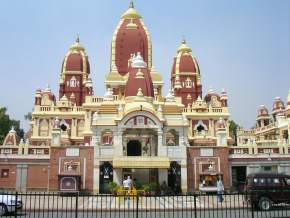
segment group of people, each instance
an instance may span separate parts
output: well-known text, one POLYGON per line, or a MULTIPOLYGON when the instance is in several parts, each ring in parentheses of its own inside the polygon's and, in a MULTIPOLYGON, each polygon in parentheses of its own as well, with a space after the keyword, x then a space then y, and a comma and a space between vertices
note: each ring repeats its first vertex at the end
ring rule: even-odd
MULTIPOLYGON (((218 177, 216 184, 217 194, 218 202, 223 202, 224 200, 223 196, 224 190, 224 186, 220 177, 218 177)), ((132 190, 133 186, 133 182, 130 176, 128 175, 123 181, 123 187, 125 191, 129 191, 132 190)), ((161 190, 161 194, 165 194, 167 189, 167 185, 165 181, 161 184, 160 188, 161 190)), ((203 186, 204 184, 204 180, 203 183, 200 185, 203 186)))

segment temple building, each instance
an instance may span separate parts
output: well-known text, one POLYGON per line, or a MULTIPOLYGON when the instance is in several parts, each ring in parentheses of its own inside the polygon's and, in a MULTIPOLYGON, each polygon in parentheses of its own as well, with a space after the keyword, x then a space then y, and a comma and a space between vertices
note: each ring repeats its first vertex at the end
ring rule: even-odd
POLYGON ((18 141, 14 130, 10 131, 0 149, 0 168, 1 174, 0 187, 23 191, 32 189, 54 191, 88 191, 98 193, 108 193, 108 183, 113 181, 121 185, 124 177, 130 175, 133 179, 148 183, 162 183, 164 180, 175 193, 197 191, 202 183, 204 188, 215 189, 217 177, 221 177, 226 188, 230 188, 231 183, 229 165, 230 146, 234 143, 229 134, 229 124, 228 97, 225 91, 218 93, 211 89, 203 96, 202 90, 201 73, 198 63, 186 41, 182 40, 173 59, 170 81, 170 90, 164 96, 162 92, 164 83, 161 73, 154 68, 152 62, 152 52, 153 46, 149 32, 140 15, 135 9, 133 3, 130 3, 129 9, 123 14, 113 34, 109 70, 104 79, 105 85, 105 94, 100 97, 94 95, 93 86, 94 74, 91 73, 89 59, 79 39, 70 47, 62 62, 58 97, 48 88, 36 90, 34 108, 32 114, 30 138, 18 141))
POLYGON ((231 165, 232 185, 237 188, 241 187, 245 182, 246 175, 253 173, 283 173, 289 175, 290 173, 290 144, 289 140, 290 130, 290 90, 289 92, 286 106, 280 97, 276 97, 273 102, 271 114, 265 105, 259 106, 257 113, 256 124, 251 130, 247 130, 240 128, 237 133, 237 146, 230 148, 230 153, 229 157, 231 165))

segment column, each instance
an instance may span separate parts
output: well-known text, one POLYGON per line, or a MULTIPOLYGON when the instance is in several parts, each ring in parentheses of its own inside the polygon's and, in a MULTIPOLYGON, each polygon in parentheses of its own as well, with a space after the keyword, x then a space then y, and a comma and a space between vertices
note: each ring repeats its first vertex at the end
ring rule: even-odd
POLYGON ((99 182, 100 174, 99 161, 96 161, 98 162, 94 164, 93 180, 93 192, 97 194, 98 192, 99 194, 99 190, 100 180, 99 182))
POLYGON ((181 164, 181 187, 182 193, 186 193, 187 191, 187 169, 186 164, 181 164))
POLYGON ((168 183, 168 170, 166 169, 158 169, 158 172, 159 184, 162 184, 164 180, 165 181, 167 185, 168 183))
POLYGON ((163 146, 163 130, 162 132, 159 128, 157 132, 158 134, 158 154, 156 155, 160 156, 164 156, 168 155, 166 153, 166 146, 163 146))
POLYGON ((123 156, 123 139, 122 134, 123 134, 122 130, 119 129, 114 135, 114 155, 117 156, 123 156))
POLYGON ((122 179, 123 181, 122 174, 122 169, 113 169, 113 181, 119 185, 121 186, 122 184, 122 179))

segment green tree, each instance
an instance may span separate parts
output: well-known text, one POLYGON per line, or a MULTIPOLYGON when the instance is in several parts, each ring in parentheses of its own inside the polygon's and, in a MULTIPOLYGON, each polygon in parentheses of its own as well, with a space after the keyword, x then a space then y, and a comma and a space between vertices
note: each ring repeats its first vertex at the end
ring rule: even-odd
POLYGON ((234 140, 236 146, 237 144, 237 130, 239 127, 239 125, 232 120, 228 121, 230 122, 229 129, 230 135, 234 140))
POLYGON ((24 134, 24 133, 23 129, 20 128, 20 121, 18 120, 10 119, 9 115, 7 113, 7 108, 3 107, 0 107, 0 144, 2 144, 5 138, 5 137, 12 127, 13 126, 17 134, 20 138, 23 138, 24 134))
POLYGON ((32 114, 33 113, 29 112, 25 115, 24 116, 25 120, 31 121, 32 119, 32 114))

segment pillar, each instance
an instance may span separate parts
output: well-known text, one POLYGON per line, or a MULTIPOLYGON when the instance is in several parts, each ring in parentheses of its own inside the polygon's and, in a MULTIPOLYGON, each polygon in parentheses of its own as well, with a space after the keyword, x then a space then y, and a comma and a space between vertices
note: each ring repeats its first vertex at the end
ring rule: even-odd
POLYGON ((100 175, 100 169, 99 162, 96 162, 98 163, 94 165, 93 180, 93 192, 95 193, 99 193, 99 189, 100 181, 99 182, 100 175))
POLYGON ((113 169, 113 181, 119 185, 122 185, 122 179, 123 181, 122 174, 122 169, 113 169))
POLYGON ((158 156, 164 156, 168 155, 166 153, 166 146, 163 146, 163 131, 159 129, 158 128, 157 134, 158 132, 158 156))
POLYGON ((182 164, 181 167, 181 187, 182 193, 186 193, 188 191, 187 188, 187 169, 186 164, 182 164))
POLYGON ((166 169, 158 169, 158 172, 159 184, 162 184, 164 180, 165 181, 167 185, 168 183, 168 170, 166 169))

